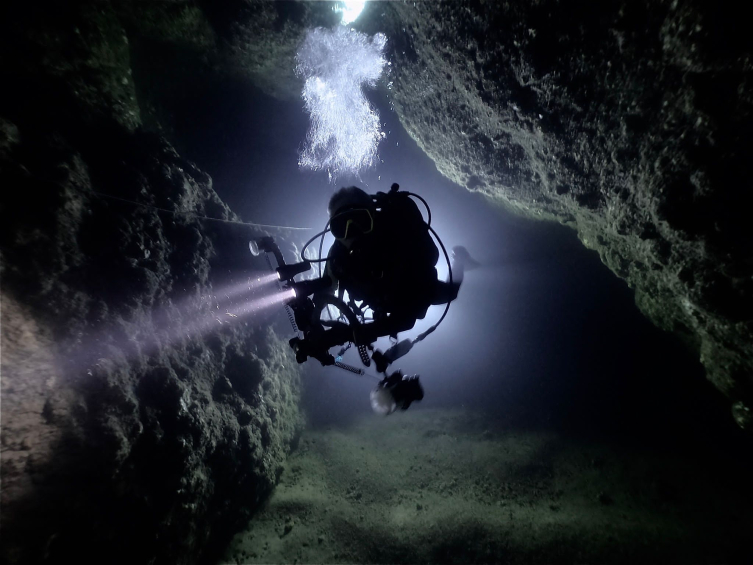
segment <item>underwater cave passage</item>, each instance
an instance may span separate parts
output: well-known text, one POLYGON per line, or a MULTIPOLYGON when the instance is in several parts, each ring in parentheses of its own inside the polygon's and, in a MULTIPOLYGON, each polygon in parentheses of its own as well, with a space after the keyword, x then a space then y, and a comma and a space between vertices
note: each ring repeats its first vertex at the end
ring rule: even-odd
MULTIPOLYGON (((384 105, 380 109, 392 142, 380 146, 381 165, 353 179, 338 179, 338 186, 355 184, 370 192, 387 189, 391 181, 428 199, 435 228, 447 246, 464 245, 483 266, 466 274, 461 291, 440 328, 397 363, 405 373, 420 374, 426 397, 384 420, 370 413, 369 394, 375 381, 310 361, 303 369, 304 405, 309 423, 265 509, 231 543, 221 562, 484 562, 502 559, 556 561, 618 562, 614 548, 629 560, 666 556, 671 562, 746 554, 743 539, 751 518, 737 510, 736 496, 752 496, 743 479, 751 461, 732 455, 746 443, 729 419, 726 403, 707 381, 694 353, 678 340, 654 327, 637 309, 632 291, 604 266, 595 252, 585 249, 569 228, 515 218, 441 177, 384 105), (712 462, 725 461, 724 472, 712 462), (718 522, 720 504, 725 518, 718 522)), ((324 225, 327 199, 334 188, 324 174, 306 174, 281 166, 249 171, 258 182, 281 188, 266 194, 264 206, 310 225, 324 225)), ((414 336, 432 326, 443 310, 433 306, 407 335, 414 336)), ((354 347, 343 355, 345 363, 361 364, 354 347)), ((376 342, 383 350, 391 346, 387 339, 376 342)), ((440 279, 448 273, 439 259, 440 279)))
MULTIPOLYGON (((750 295, 745 191, 728 189, 750 151, 743 113, 750 57, 741 55, 741 24, 718 27, 728 13, 696 18, 700 6, 580 9, 565 3, 349 2, 185 3, 12 5, 0 36, 5 85, 0 91, 0 184, 17 202, 0 208, 2 383, 2 560, 11 564, 64 562, 167 563, 753 563, 753 450, 742 425, 753 419, 742 400, 731 405, 715 385, 724 380, 699 362, 698 331, 681 320, 710 320, 719 332, 748 327, 750 309, 738 299, 750 295), (688 289, 679 305, 652 291, 654 280, 688 289), (685 329, 686 340, 657 328, 636 305, 685 329), (638 212, 631 177, 657 202, 638 212), (637 246, 647 259, 639 265, 607 238, 637 246), (691 77, 684 68, 707 65, 739 70, 691 77), (714 77, 721 79, 725 104, 711 109, 714 77), (707 242, 700 260, 714 273, 699 273, 692 254, 707 242), (632 226, 602 223, 605 208, 632 226), (503 197, 520 205, 516 215, 498 203, 503 197), (552 214, 568 224, 528 219, 552 214)), ((748 362, 721 338, 701 346, 705 363, 748 362)), ((727 392, 744 397, 748 392, 742 368, 727 392)))

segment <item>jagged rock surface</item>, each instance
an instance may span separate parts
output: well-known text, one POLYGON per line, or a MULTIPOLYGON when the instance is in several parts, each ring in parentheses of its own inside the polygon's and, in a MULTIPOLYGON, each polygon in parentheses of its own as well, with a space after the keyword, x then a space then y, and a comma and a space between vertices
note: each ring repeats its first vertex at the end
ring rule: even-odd
MULTIPOLYGON (((699 0, 692 2, 609 2, 587 8, 575 2, 488 2, 481 1, 369 3, 355 26, 369 33, 386 32, 392 65, 390 97, 404 126, 447 177, 524 215, 564 223, 576 229, 583 243, 599 252, 605 264, 635 289, 637 306, 659 327, 682 335, 699 353, 710 380, 732 400, 734 419, 745 429, 753 425, 753 226, 747 217, 753 195, 747 188, 745 160, 753 149, 752 47, 738 7, 699 0)), ((241 74, 272 95, 290 97, 301 87, 293 72, 295 50, 307 28, 332 23, 329 3, 225 3, 201 9, 206 29, 212 30, 218 67, 241 74)), ((179 45, 175 10, 160 13, 163 44, 179 45)), ((154 100, 169 100, 164 82, 148 91, 154 100)), ((136 26, 134 38, 149 37, 145 26, 136 26)))
MULTIPOLYGON (((185 306, 200 312, 219 266, 237 265, 243 258, 217 255, 235 235, 199 221, 188 212, 230 218, 205 175, 179 157, 162 139, 138 131, 144 124, 171 134, 170 97, 193 82, 240 75, 274 96, 294 97, 300 84, 293 74, 295 50, 307 27, 332 24, 331 4, 228 0, 224 2, 94 2, 3 5, 0 37, 0 149, 2 286, 3 550, 8 561, 51 559, 193 562, 208 553, 246 503, 269 489, 299 421, 295 405, 298 379, 276 337, 255 327, 230 327, 206 341, 189 339, 166 345, 167 327, 183 328, 185 306), (152 211, 95 197, 98 190, 177 212, 172 220, 152 211), (185 288, 193 299, 178 301, 185 288)), ((526 215, 563 222, 576 228, 585 244, 598 250, 606 264, 635 288, 638 305, 659 326, 686 335, 699 351, 713 383, 733 400, 736 420, 751 427, 753 237, 744 160, 751 151, 751 65, 744 18, 731 6, 698 2, 608 2, 583 8, 573 2, 446 2, 370 3, 356 26, 367 32, 386 32, 392 65, 392 101, 405 126, 446 176, 526 215)))
POLYGON ((207 226, 193 214, 230 219, 230 213, 211 189, 210 179, 181 158, 160 139, 144 134, 112 134, 100 153, 90 146, 78 151, 59 139, 39 139, 20 128, 19 141, 11 147, 2 163, 1 182, 15 192, 14 206, 4 206, 1 232, 3 281, 2 407, 3 537, 6 556, 17 562, 78 557, 137 562, 193 562, 270 490, 301 423, 298 411, 298 372, 285 344, 264 328, 239 323, 201 336, 191 330, 197 320, 211 319, 213 271, 232 262, 215 249, 235 242, 232 228, 207 226), (174 215, 97 196, 96 191, 174 211, 174 215))
POLYGON ((216 322, 210 297, 217 283, 227 283, 228 269, 237 282, 247 276, 249 228, 203 220, 199 216, 236 220, 212 189, 210 177, 179 156, 161 137, 140 131, 140 110, 136 99, 123 20, 104 3, 27 7, 3 18, 0 58, 4 87, 0 95, 0 186, 4 187, 0 220, 0 275, 2 279, 2 559, 9 563, 59 562, 192 563, 210 558, 276 483, 283 462, 300 429, 298 369, 286 346, 261 319, 254 324, 231 323, 202 335, 192 330, 201 320, 216 322))
POLYGON ((749 218, 753 196, 748 187, 747 161, 753 149, 753 51, 744 20, 736 7, 707 2, 609 2, 585 6, 575 2, 475 2, 392 3, 363 15, 368 31, 386 31, 392 44, 393 68, 391 97, 405 127, 448 178, 531 217, 555 220, 573 226, 586 246, 598 250, 605 264, 635 289, 638 307, 658 326, 685 335, 699 351, 709 379, 732 400, 734 417, 742 427, 753 425, 753 224, 749 218))

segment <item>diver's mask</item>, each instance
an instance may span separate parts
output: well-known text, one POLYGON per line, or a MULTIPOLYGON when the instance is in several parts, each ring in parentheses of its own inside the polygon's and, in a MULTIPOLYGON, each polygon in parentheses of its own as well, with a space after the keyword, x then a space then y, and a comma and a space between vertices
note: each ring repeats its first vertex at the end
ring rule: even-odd
POLYGON ((353 208, 335 214, 330 220, 330 229, 333 236, 339 240, 351 238, 361 235, 370 233, 374 227, 374 220, 371 211, 365 208, 353 208))
POLYGON ((412 402, 422 400, 424 396, 424 392, 419 380, 419 375, 404 375, 398 370, 391 375, 384 378, 370 394, 371 405, 374 412, 384 415, 388 415, 398 409, 406 410, 412 402))

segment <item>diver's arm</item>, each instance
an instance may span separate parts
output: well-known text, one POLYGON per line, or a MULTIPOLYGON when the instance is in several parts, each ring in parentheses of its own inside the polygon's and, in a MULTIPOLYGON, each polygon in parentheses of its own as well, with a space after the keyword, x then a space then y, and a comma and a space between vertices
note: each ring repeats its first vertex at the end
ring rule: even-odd
POLYGON ((335 295, 340 283, 330 267, 332 248, 330 251, 324 273, 320 277, 297 282, 295 283, 296 297, 302 299, 311 296, 316 303, 318 298, 321 298, 335 295))
POLYGON ((317 293, 323 295, 336 295, 339 285, 339 280, 334 271, 332 264, 336 255, 335 244, 329 249, 325 266, 324 273, 321 278, 329 278, 331 286, 317 293))
POLYGON ((383 319, 366 324, 360 325, 354 333, 356 345, 367 345, 373 343, 377 338, 387 336, 395 335, 401 332, 409 330, 416 324, 416 317, 406 316, 399 316, 394 314, 383 319))
POLYGON ((357 345, 370 345, 380 337, 394 335, 400 332, 410 330, 415 324, 415 318, 409 317, 401 317, 393 315, 381 320, 365 324, 354 326, 342 323, 338 323, 315 338, 318 346, 326 349, 349 342, 353 342, 357 345))

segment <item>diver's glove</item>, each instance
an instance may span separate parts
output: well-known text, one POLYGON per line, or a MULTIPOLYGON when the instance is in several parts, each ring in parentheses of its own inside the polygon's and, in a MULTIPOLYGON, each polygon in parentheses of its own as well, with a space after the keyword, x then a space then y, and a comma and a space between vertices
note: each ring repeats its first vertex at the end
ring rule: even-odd
POLYGON ((343 344, 352 340, 352 331, 349 325, 339 322, 332 322, 330 329, 325 331, 320 329, 316 331, 310 331, 305 333, 305 338, 301 339, 297 337, 290 339, 289 344, 296 354, 296 359, 298 363, 303 363, 310 357, 317 359, 324 365, 330 365, 334 364, 334 357, 329 353, 329 349, 334 346, 343 344))
POLYGON ((309 357, 316 359, 324 366, 329 365, 333 365, 335 361, 334 357, 329 353, 328 349, 319 344, 316 340, 308 339, 302 339, 295 337, 288 341, 296 356, 296 361, 300 364, 308 360, 309 357))
POLYGON ((383 353, 377 349, 372 356, 378 372, 384 373, 389 365, 396 360, 407 354, 413 348, 413 341, 409 339, 405 339, 390 347, 390 348, 383 353))

